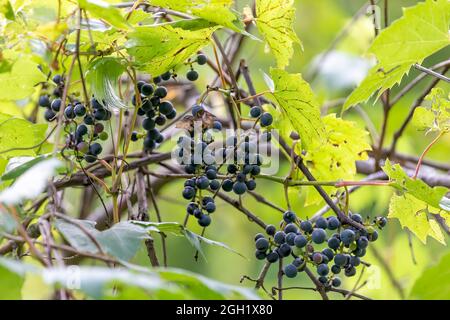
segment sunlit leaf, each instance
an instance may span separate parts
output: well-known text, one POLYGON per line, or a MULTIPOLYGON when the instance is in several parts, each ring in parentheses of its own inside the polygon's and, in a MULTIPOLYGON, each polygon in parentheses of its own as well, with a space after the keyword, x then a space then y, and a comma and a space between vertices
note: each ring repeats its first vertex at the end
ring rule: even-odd
POLYGON ((429 95, 427 95, 425 99, 424 106, 417 107, 414 112, 412 123, 416 126, 418 130, 435 131, 450 131, 450 104, 449 95, 444 92, 441 88, 434 88, 429 95))
POLYGON ((132 221, 132 223, 145 227, 145 231, 146 230, 150 232, 167 233, 171 233, 176 235, 183 236, 187 239, 194 248, 200 252, 204 258, 203 250, 200 244, 203 242, 209 245, 220 247, 239 255, 245 258, 244 256, 223 243, 206 238, 190 231, 182 225, 176 222, 164 222, 158 223, 154 222, 150 222, 132 221))
POLYGON ((282 109, 284 114, 290 121, 297 132, 300 136, 303 148, 309 150, 313 143, 322 143, 325 138, 325 132, 324 125, 320 118, 320 108, 315 96, 308 83, 304 80, 300 74, 290 74, 280 69, 271 69, 271 76, 275 85, 275 90, 272 94, 276 101, 278 106, 282 109))
POLYGON ((159 75, 183 63, 190 57, 203 47, 209 43, 211 34, 216 28, 207 28, 194 31, 185 30, 181 28, 175 28, 169 25, 152 27, 137 27, 136 30, 128 35, 129 40, 127 41, 126 46, 128 53, 134 57, 136 62, 140 68, 154 76, 159 75))
POLYGON ((283 69, 288 65, 293 53, 293 43, 302 44, 293 29, 293 25, 295 16, 294 0, 256 0, 256 24, 258 29, 265 39, 269 47, 277 61, 277 67, 283 69))
POLYGON ((425 244, 428 236, 433 238, 445 245, 445 238, 436 221, 431 219, 428 213, 438 214, 439 210, 429 205, 425 202, 407 193, 403 195, 393 195, 389 207, 389 211, 388 218, 397 218, 403 228, 408 228, 420 240, 425 244))
POLYGON ((76 225, 79 224, 93 236, 101 247, 104 252, 121 260, 127 261, 134 257, 143 240, 149 238, 145 230, 131 223, 126 221, 115 224, 109 229, 102 231, 95 230, 95 222, 84 220, 73 220, 75 224, 71 223, 61 219, 56 220, 56 227, 68 242, 76 249, 84 252, 99 253, 99 249, 86 233, 76 225))
POLYGON ((407 74, 412 65, 416 63, 421 63, 425 58, 450 44, 450 39, 448 34, 450 19, 450 2, 446 0, 426 0, 428 1, 418 3, 416 6, 404 9, 404 15, 399 19, 395 21, 387 28, 383 30, 375 40, 369 50, 369 52, 375 54, 379 63, 371 70, 366 78, 355 90, 348 98, 343 107, 344 111, 356 104, 365 102, 374 94, 379 90, 378 97, 384 91, 399 83, 405 74, 407 74))
POLYGON ((409 177, 399 164, 392 165, 388 158, 382 170, 387 174, 389 178, 392 183, 391 185, 400 191, 406 193, 410 194, 416 198, 427 203, 436 208, 438 208, 441 200, 444 195, 448 192, 448 189, 444 187, 433 187, 428 186, 425 182, 420 179, 413 179, 409 177))

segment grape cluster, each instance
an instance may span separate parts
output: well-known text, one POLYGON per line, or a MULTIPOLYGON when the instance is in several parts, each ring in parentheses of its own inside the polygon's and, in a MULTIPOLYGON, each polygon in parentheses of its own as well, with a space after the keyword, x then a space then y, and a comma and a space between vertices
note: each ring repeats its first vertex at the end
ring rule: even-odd
POLYGON ((294 212, 286 211, 283 215, 283 220, 280 224, 283 228, 277 231, 276 226, 268 225, 265 230, 268 236, 259 233, 255 236, 256 258, 260 260, 265 259, 272 264, 282 258, 293 257, 292 262, 286 265, 283 270, 285 277, 294 278, 309 265, 315 268, 320 282, 326 286, 340 287, 341 280, 337 275, 343 272, 346 277, 353 277, 356 273, 356 269, 361 263, 361 259, 366 253, 366 249, 370 242, 377 241, 378 233, 375 228, 382 229, 388 221, 383 217, 377 217, 371 222, 365 222, 359 214, 349 214, 350 218, 354 221, 364 225, 364 229, 359 230, 349 224, 342 224, 340 220, 333 216, 327 218, 319 217, 314 224, 308 220, 300 221, 294 212), (327 235, 327 230, 332 232, 331 236, 327 235))
MULTIPOLYGON (((86 162, 91 163, 95 162, 102 151, 102 145, 95 141, 99 140, 108 140, 108 134, 104 130, 104 125, 100 122, 109 120, 111 117, 111 112, 100 103, 93 97, 91 101, 91 109, 86 108, 86 106, 75 98, 68 96, 69 102, 64 110, 64 117, 66 121, 66 129, 68 129, 67 147, 75 151, 78 159, 80 160, 84 159, 86 162), (83 118, 83 122, 79 123, 74 119, 83 118)), ((45 119, 50 122, 55 120, 63 104, 61 98, 61 94, 64 88, 64 78, 60 75, 55 75, 52 80, 57 86, 53 91, 53 97, 51 98, 46 94, 40 96, 39 101, 39 106, 46 108, 44 115, 45 119)))
MULTIPOLYGON (((139 116, 143 117, 142 124, 143 129, 146 131, 146 134, 140 134, 136 131, 132 132, 131 140, 136 141, 140 138, 145 136, 143 143, 144 149, 148 151, 154 149, 156 145, 162 143, 164 139, 160 131, 155 127, 164 125, 168 119, 174 119, 176 116, 176 110, 170 101, 163 100, 167 95, 167 91, 166 87, 159 85, 155 86, 149 83, 140 80, 137 84, 139 92, 140 103, 137 112, 139 116)), ((138 103, 138 99, 135 94, 132 99, 132 103, 135 107, 138 103)), ((171 79, 170 71, 168 74, 163 74, 161 77, 165 79, 171 79)))
MULTIPOLYGON (((217 191, 220 187, 221 183, 217 180, 218 168, 215 164, 214 149, 209 146, 214 142, 214 138, 209 129, 222 130, 222 124, 217 120, 212 123, 212 129, 207 126, 202 126, 202 131, 200 137, 196 138, 194 134, 194 130, 189 130, 189 136, 181 136, 177 143, 178 147, 177 152, 179 157, 183 159, 183 163, 185 163, 185 173, 192 174, 196 177, 185 180, 182 196, 187 200, 191 200, 187 207, 187 212, 197 218, 199 225, 203 227, 209 226, 211 222, 210 214, 216 210, 216 206, 213 197, 206 196, 202 196, 202 190, 206 190, 217 191)), ((198 120, 205 111, 202 106, 193 106, 192 113, 198 120)))

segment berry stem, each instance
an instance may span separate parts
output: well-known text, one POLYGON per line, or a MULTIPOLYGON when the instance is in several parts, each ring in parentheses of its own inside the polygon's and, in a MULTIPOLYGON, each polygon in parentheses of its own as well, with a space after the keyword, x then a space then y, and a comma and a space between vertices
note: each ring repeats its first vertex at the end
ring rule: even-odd
POLYGON ((436 138, 432 140, 422 153, 418 161, 416 166, 414 175, 413 175, 412 179, 416 179, 418 175, 422 162, 425 156, 434 144, 443 136, 446 131, 441 131, 437 136, 436 138))

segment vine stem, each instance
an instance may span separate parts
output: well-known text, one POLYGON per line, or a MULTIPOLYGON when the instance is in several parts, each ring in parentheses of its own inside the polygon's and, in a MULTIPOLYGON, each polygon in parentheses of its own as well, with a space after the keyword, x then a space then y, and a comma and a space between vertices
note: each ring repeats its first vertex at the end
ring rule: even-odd
POLYGON ((446 131, 441 131, 437 136, 436 138, 432 140, 422 153, 417 163, 414 174, 412 178, 412 179, 416 179, 418 175, 422 162, 425 156, 434 144, 444 135, 446 131))
MULTIPOLYGON (((113 187, 112 187, 114 207, 113 214, 114 223, 118 223, 120 219, 117 204, 117 191, 121 178, 120 178, 123 172, 125 163, 126 163, 126 158, 128 151, 131 139, 132 132, 136 123, 139 108, 135 107, 131 123, 129 132, 127 132, 123 154, 123 158, 118 171, 115 181, 113 181, 113 187)), ((136 105, 140 105, 141 101, 140 100, 139 91, 137 85, 135 68, 131 68, 132 76, 130 73, 130 77, 133 82, 136 96, 137 98, 136 105)), ((119 142, 117 146, 118 149, 119 142)))

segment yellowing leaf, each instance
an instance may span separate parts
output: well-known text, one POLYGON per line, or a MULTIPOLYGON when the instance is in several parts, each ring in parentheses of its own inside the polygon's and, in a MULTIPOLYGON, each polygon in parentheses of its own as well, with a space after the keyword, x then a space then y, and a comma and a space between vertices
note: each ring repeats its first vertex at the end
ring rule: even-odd
MULTIPOLYGON (((356 123, 338 118, 333 113, 322 118, 325 128, 327 138, 325 143, 315 143, 313 148, 305 154, 304 160, 310 170, 316 179, 323 181, 344 179, 349 180, 354 179, 356 172, 356 160, 367 160, 367 151, 371 150, 371 146, 367 141, 368 132, 356 126, 356 123)), ((317 192, 311 189, 307 195, 306 204, 309 205, 319 202, 321 198, 317 192)), ((326 191, 335 189, 325 187, 326 191)))
POLYGON ((412 123, 420 130, 437 131, 450 131, 450 101, 448 97, 441 88, 434 88, 429 95, 428 94, 424 101, 429 101, 429 106, 424 106, 418 107, 414 112, 412 123))
POLYGON ((127 41, 126 46, 128 53, 134 57, 139 67, 152 75, 156 76, 176 67, 178 65, 183 63, 190 57, 203 47, 209 43, 211 34, 216 28, 207 28, 194 31, 185 30, 180 28, 175 28, 169 25, 165 25, 154 27, 137 27, 136 30, 128 35, 129 40, 127 41))
POLYGON ((404 9, 404 13, 403 17, 395 21, 376 38, 369 51, 375 54, 380 65, 387 69, 393 68, 402 64, 407 64, 411 65, 415 63, 420 62, 428 56, 450 44, 449 32, 450 14, 450 2, 447 0, 427 0, 426 2, 422 2, 413 7, 404 9))
POLYGON ((378 95, 377 98, 386 90, 401 82, 402 78, 410 70, 410 65, 402 65, 389 70, 385 70, 378 65, 369 70, 368 74, 355 90, 350 95, 346 100, 343 107, 343 112, 351 107, 360 103, 364 103, 374 94, 378 91, 378 95))
POLYGON ((448 191, 448 189, 444 187, 429 187, 426 183, 419 179, 413 179, 409 177, 399 164, 392 165, 388 159, 387 159, 383 168, 383 170, 388 176, 392 182, 392 186, 398 189, 399 191, 410 194, 414 197, 429 204, 435 208, 439 208, 440 202, 441 200, 448 191))
POLYGON ((445 239, 436 221, 430 219, 428 215, 429 212, 438 213, 439 209, 426 205, 428 204, 407 193, 403 195, 394 195, 390 201, 388 218, 397 218, 403 228, 407 228, 421 240, 426 245, 427 237, 429 236, 433 238, 445 245, 445 239))
POLYGON ((270 49, 274 55, 277 61, 277 67, 283 69, 288 65, 293 53, 293 44, 297 43, 301 45, 301 43, 293 29, 293 25, 295 16, 294 0, 256 0, 256 24, 259 31, 264 37, 270 49))
POLYGON ((288 118, 297 132, 300 136, 303 148, 308 150, 314 143, 320 143, 324 141, 325 135, 324 125, 320 118, 320 108, 315 96, 308 83, 302 78, 301 74, 290 74, 283 70, 279 69, 272 69, 271 74, 276 90, 272 93, 279 107, 283 110, 283 114, 288 118))
POLYGON ((450 38, 448 33, 450 20, 450 2, 447 0, 427 0, 426 2, 422 2, 413 7, 404 9, 404 15, 399 19, 395 21, 387 28, 380 33, 368 51, 376 55, 378 63, 369 73, 367 77, 355 90, 348 98, 343 107, 343 111, 359 103, 366 102, 375 92, 379 90, 378 96, 385 90, 392 87, 401 81, 402 77, 407 74, 412 65, 416 63, 420 63, 428 56, 450 44, 450 38))
POLYGON ((26 120, 0 113, 0 158, 9 158, 15 156, 36 156, 40 148, 32 148, 44 140, 47 126, 46 124, 34 124, 26 120), (21 150, 16 150, 8 151, 9 149, 21 147, 21 150))
POLYGON ((38 65, 30 59, 30 57, 26 55, 16 56, 13 54, 6 54, 9 56, 14 55, 14 57, 10 60, 14 61, 10 70, 7 72, 0 73, 0 100, 17 100, 25 98, 32 94, 36 85, 40 82, 46 81, 45 75, 38 69, 38 65))

